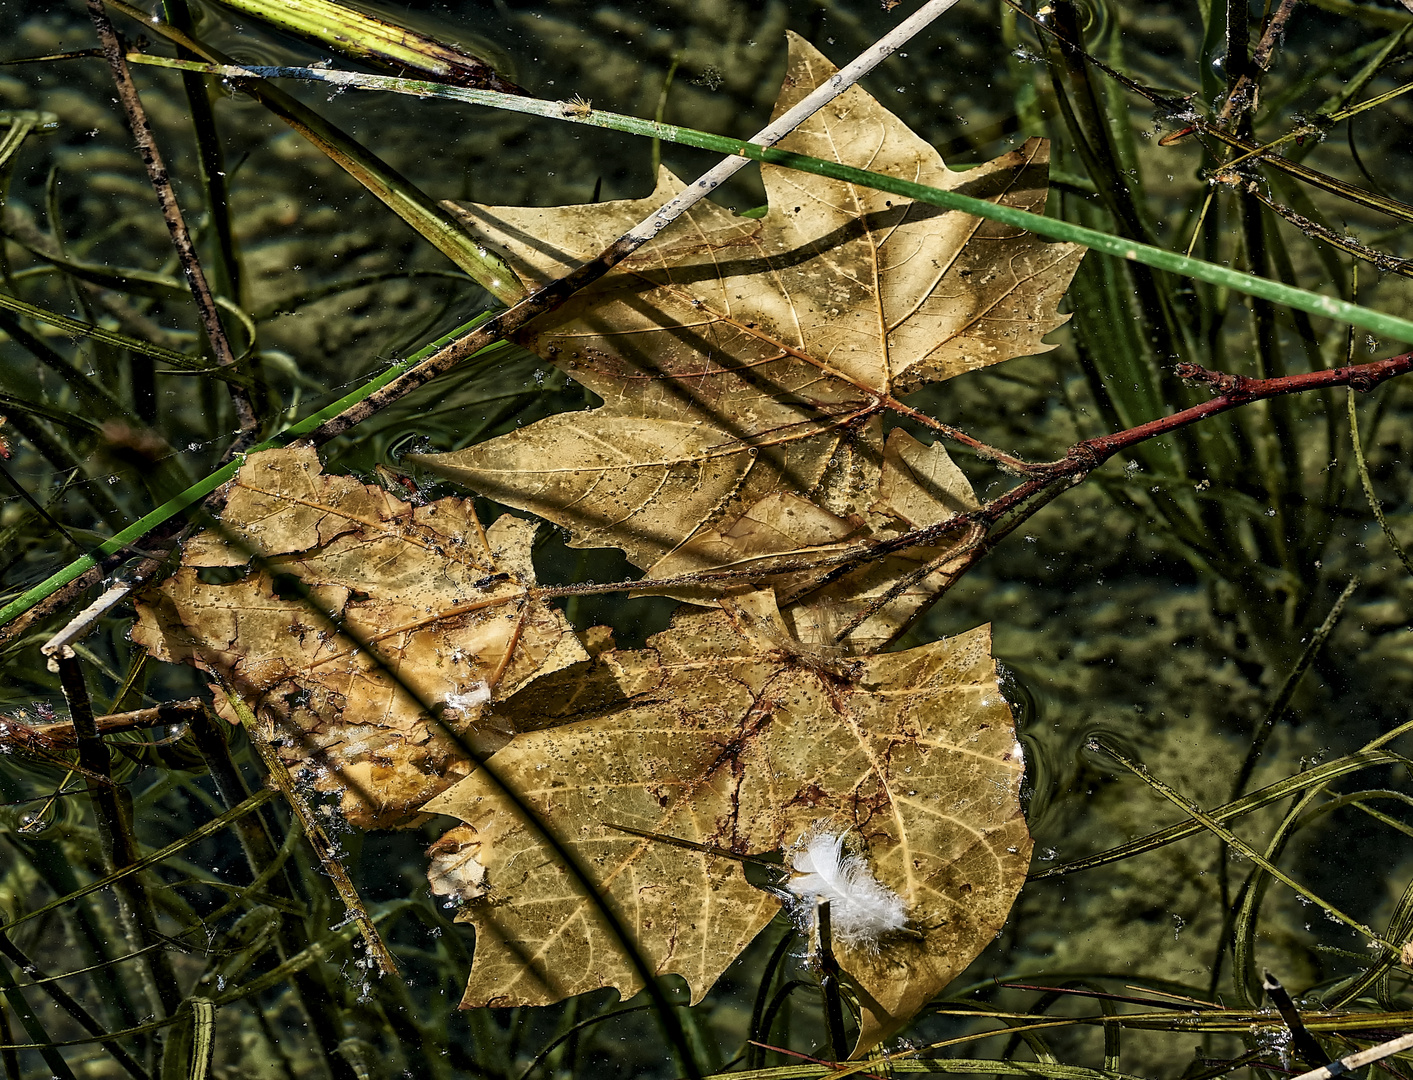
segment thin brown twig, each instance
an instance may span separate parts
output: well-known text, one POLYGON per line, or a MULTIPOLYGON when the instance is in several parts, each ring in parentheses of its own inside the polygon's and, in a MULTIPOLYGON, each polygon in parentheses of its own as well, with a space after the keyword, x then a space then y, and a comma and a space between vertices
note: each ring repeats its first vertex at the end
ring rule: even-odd
MULTIPOLYGON (((96 730, 99 736, 187 722, 204 712, 206 706, 200 697, 162 704, 155 707, 93 717, 96 730)), ((55 751, 74 749, 78 744, 78 734, 74 722, 58 722, 33 725, 10 718, 0 717, 0 746, 22 748, 33 746, 55 751)))
MULTIPOLYGON (((194 300, 200 321, 218 366, 230 366, 237 362, 221 322, 215 298, 202 268, 145 111, 130 73, 117 32, 107 14, 102 0, 87 0, 88 9, 114 80, 119 102, 155 192, 175 250, 194 300)), ((250 396, 243 388, 228 384, 243 443, 253 442, 259 425, 250 396)))
POLYGON ((159 571, 188 527, 184 515, 178 515, 161 524, 132 545, 117 551, 0 628, 0 647, 20 639, 51 616, 65 609, 94 586, 101 584, 116 570, 135 555, 143 555, 142 560, 126 579, 135 591, 159 571))
MULTIPOLYGON (((370 396, 324 423, 306 439, 309 445, 320 446, 405 395, 412 392, 487 345, 513 334, 535 317, 563 303, 569 296, 599 279, 750 163, 750 158, 732 154, 721 161, 609 245, 597 257, 544 287, 483 324, 479 329, 449 345, 370 396)), ((841 94, 957 2, 953 0, 928 0, 918 10, 749 140, 761 146, 773 146, 841 94)))
POLYGON ((1340 234, 1320 223, 1268 197, 1258 183, 1234 171, 1222 170, 1212 176, 1212 182, 1232 185, 1242 190, 1244 194, 1254 198, 1309 237, 1328 244, 1366 261, 1378 268, 1380 272, 1391 273, 1413 278, 1413 260, 1400 258, 1367 246, 1347 235, 1340 234))
POLYGON ((1286 26, 1299 0, 1282 0, 1267 26, 1250 58, 1251 70, 1241 74, 1223 106, 1219 115, 1220 122, 1228 122, 1237 114, 1256 110, 1258 105, 1260 84, 1259 80, 1268 70, 1276 46, 1283 37, 1286 26))
MULTIPOLYGON (((1060 460, 1030 466, 1035 475, 978 509, 959 513, 945 520, 883 541, 868 540, 823 557, 770 561, 766 570, 758 566, 699 572, 660 579, 641 579, 627 582, 538 587, 529 591, 542 598, 635 590, 644 592, 704 584, 754 580, 808 570, 848 566, 890 555, 908 548, 928 546, 960 528, 980 524, 992 530, 1000 522, 1007 533, 1053 498, 1078 483, 1113 456, 1147 440, 1168 434, 1204 419, 1269 398, 1341 385, 1365 393, 1391 379, 1413 371, 1412 352, 1368 363, 1264 379, 1221 373, 1186 363, 1174 366, 1179 377, 1218 390, 1218 395, 1204 403, 1128 429, 1076 443, 1060 460)), ((989 548, 997 536, 994 531, 983 543, 989 548)))
MULTIPOLYGON (((133 828, 131 808, 125 793, 112 782, 110 754, 98 730, 81 669, 72 648, 65 646, 50 660, 59 675, 76 734, 79 764, 84 771, 109 872, 116 872, 141 861, 133 828)), ((120 901, 120 912, 130 929, 134 951, 146 950, 158 941, 155 911, 139 874, 113 884, 120 901)), ((162 1015, 173 1016, 183 1001, 169 955, 159 948, 144 952, 140 968, 153 1008, 162 1015)))
POLYGON ((943 572, 946 567, 959 560, 966 560, 949 575, 953 581, 960 577, 985 554, 985 528, 978 523, 970 526, 958 543, 898 579, 883 593, 868 603, 834 634, 833 641, 838 643, 909 589, 925 580, 934 573, 943 572))
POLYGON ((357 924, 369 953, 382 974, 399 975, 398 965, 382 938, 372 917, 338 856, 335 846, 311 809, 282 760, 263 735, 253 710, 213 667, 213 673, 263 762, 271 784, 280 791, 314 851, 325 873, 330 877, 352 920, 357 924))

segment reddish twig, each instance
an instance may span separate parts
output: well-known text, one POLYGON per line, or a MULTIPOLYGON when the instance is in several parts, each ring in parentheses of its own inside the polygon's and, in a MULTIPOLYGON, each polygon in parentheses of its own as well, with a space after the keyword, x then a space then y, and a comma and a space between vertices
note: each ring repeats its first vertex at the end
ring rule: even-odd
POLYGON ((1204 384, 1219 392, 1218 396, 1197 406, 1115 434, 1086 441, 1071 449, 1067 459, 1089 448, 1103 460, 1139 442, 1173 431, 1202 419, 1238 408, 1258 400, 1331 387, 1346 386, 1359 392, 1368 392, 1387 380, 1413 371, 1412 352, 1373 362, 1267 379, 1258 379, 1215 372, 1190 363, 1180 363, 1175 366, 1176 375, 1185 380, 1204 384))
MULTIPOLYGON (((762 566, 687 574, 667 579, 645 579, 629 582, 538 587, 530 591, 539 598, 636 590, 644 592, 701 584, 756 580, 790 573, 834 567, 843 569, 911 548, 929 546, 961 528, 979 525, 991 530, 1004 521, 1002 531, 993 531, 978 546, 986 549, 1069 487, 1077 484, 1114 455, 1147 440, 1165 435, 1204 419, 1259 401, 1283 395, 1343 386, 1365 393, 1393 378, 1413 371, 1413 352, 1364 364, 1267 379, 1220 373, 1187 363, 1176 365, 1176 373, 1186 380, 1203 383, 1218 391, 1218 396, 1197 406, 1122 431, 1076 443, 1060 460, 1027 467, 1034 475, 985 506, 884 541, 869 540, 818 558, 761 557, 762 566)), ((821 579, 824 585, 838 574, 821 579)))
POLYGON ((1228 122, 1235 115, 1241 112, 1254 111, 1257 107, 1260 85, 1259 80, 1268 71, 1276 45, 1283 40, 1286 26, 1300 0, 1282 0, 1266 27, 1251 57, 1250 70, 1241 74, 1222 108, 1219 118, 1221 122, 1228 122))

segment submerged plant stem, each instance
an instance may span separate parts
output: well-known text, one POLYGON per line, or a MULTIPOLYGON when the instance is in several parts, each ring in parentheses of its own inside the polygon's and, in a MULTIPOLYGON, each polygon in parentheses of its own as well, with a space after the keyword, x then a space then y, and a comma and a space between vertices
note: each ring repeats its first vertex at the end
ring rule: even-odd
POLYGON ((1347 406, 1351 438, 1355 456, 1356 466, 1364 494, 1372 512, 1392 550, 1410 576, 1413 576, 1413 561, 1388 522, 1379 499, 1375 493, 1365 457, 1359 431, 1355 397, 1352 386, 1347 396, 1347 406))
POLYGON ((217 678, 220 682, 232 709, 239 718, 251 742, 256 748, 271 780, 284 797, 325 871, 333 882, 352 919, 357 925, 368 949, 383 975, 397 975, 399 969, 361 898, 338 858, 333 844, 296 786, 288 770, 260 731, 257 719, 247 704, 218 674, 217 678))
MULTIPOLYGON (((561 103, 445 86, 438 83, 309 68, 197 65, 193 68, 237 79, 286 77, 327 82, 350 88, 383 90, 419 97, 438 97, 630 133, 688 146, 715 150, 840 180, 995 221, 1054 239, 1081 244, 1107 255, 1144 264, 1356 326, 1413 345, 1413 321, 1199 259, 1067 222, 879 173, 698 130, 593 109, 584 115, 567 115, 561 103)), ((144 62, 181 69, 191 66, 164 58, 146 57, 144 62)), ((1311 170, 1286 162, 1303 175, 1311 170)))
POLYGON ((1287 875, 1253 847, 1219 823, 1189 800, 1152 775, 1142 765, 1132 761, 1101 741, 1095 740, 1096 747, 1118 762, 1232 848, 1265 872, 1283 883, 1345 925, 1367 938, 1370 944, 1384 950, 1397 949, 1366 925, 1341 911, 1287 875))
MULTIPOLYGON (((109 872, 115 873, 141 863, 133 828, 131 805, 126 793, 112 781, 110 755, 97 729, 82 671, 74 651, 65 645, 54 657, 77 736, 79 764, 83 767, 109 872)), ((114 881, 121 911, 132 939, 134 952, 143 952, 141 968, 145 976, 144 985, 158 1014, 173 1015, 182 1002, 169 954, 153 945, 158 943, 155 912, 140 874, 114 881)))
MULTIPOLYGON (((217 365, 225 367, 235 364, 235 358, 220 319, 218 307, 200 262, 170 181, 170 177, 155 140, 116 33, 101 0, 88 0, 88 7, 106 59, 113 74, 119 101, 157 197, 178 258, 181 264, 201 322, 217 365)), ((244 389, 232 385, 229 390, 244 443, 253 442, 258 423, 250 396, 244 389)))

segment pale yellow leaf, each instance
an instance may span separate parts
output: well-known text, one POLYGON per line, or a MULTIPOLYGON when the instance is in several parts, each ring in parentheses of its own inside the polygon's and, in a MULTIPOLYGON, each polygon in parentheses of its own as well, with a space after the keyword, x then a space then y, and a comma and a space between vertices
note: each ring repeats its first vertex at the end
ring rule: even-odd
MULTIPOLYGON (((617 546, 645 570, 689 539, 781 491, 811 499, 837 513, 828 476, 832 461, 851 458, 855 485, 871 491, 877 484, 879 462, 856 451, 866 422, 902 392, 1018 355, 1047 351, 1041 337, 1065 321, 1055 309, 1083 250, 835 180, 763 165, 770 212, 757 222, 704 202, 603 279, 529 326, 518 338, 599 395, 605 404, 584 416, 556 417, 468 449, 420 459, 436 470, 496 499, 568 527, 572 546, 617 546)), ((781 146, 1023 208, 1044 208, 1048 151, 1041 140, 966 172, 949 171, 934 150, 856 86, 803 124, 781 146)), ((589 206, 534 208, 470 206, 455 208, 469 225, 502 249, 525 280, 544 282, 597 255, 606 243, 679 190, 681 181, 665 173, 649 199, 589 206)), ((794 35, 777 114, 835 72, 814 48, 794 35)))
MULTIPOLYGON (((842 661, 792 643, 767 593, 727 601, 727 610, 684 610, 640 653, 604 653, 596 662, 608 679, 621 672, 634 688, 577 722, 517 737, 491 760, 498 776, 524 798, 587 870, 599 893, 613 903, 652 971, 682 974, 697 1001, 781 906, 778 897, 749 884, 737 862, 615 830, 617 824, 745 854, 782 851, 819 826, 851 831, 881 882, 902 896, 919 939, 901 935, 881 943, 881 952, 841 949, 837 956, 866 1004, 865 1039, 871 1044, 907 1018, 966 966, 1002 925, 1028 865, 1030 844, 1018 804, 1021 765, 1009 710, 998 691, 986 628, 906 652, 842 661)), ((485 777, 475 772, 425 807, 462 819, 473 831, 486 894, 465 904, 458 917, 477 925, 477 947, 463 1006, 539 1004, 610 985, 628 996, 642 985, 591 898, 485 777)))

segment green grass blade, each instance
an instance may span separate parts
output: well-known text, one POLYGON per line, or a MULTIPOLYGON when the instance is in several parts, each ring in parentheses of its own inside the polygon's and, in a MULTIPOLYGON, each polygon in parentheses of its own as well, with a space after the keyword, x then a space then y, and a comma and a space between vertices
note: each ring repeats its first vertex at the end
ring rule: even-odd
MULTIPOLYGON (((503 303, 513 303, 525 295, 524 289, 502 258, 482 247, 436 202, 356 140, 283 91, 263 80, 245 81, 244 89, 306 138, 473 279, 503 303)), ((215 63, 208 64, 129 54, 129 61, 171 67, 179 70, 220 74, 231 71, 228 57, 166 23, 153 21, 149 14, 121 0, 112 0, 110 6, 215 63)))
POLYGON ((34 1040, 37 1049, 57 1080, 75 1080, 74 1074, 49 1038, 41 1022, 21 992, 16 988, 7 962, 0 960, 0 991, 30 1037, 34 1040))
POLYGON ((1267 874, 1286 885, 1306 900, 1319 907, 1327 914, 1368 939, 1371 947, 1387 949, 1390 945, 1368 926, 1345 913, 1289 876, 1259 851, 1227 829, 1178 792, 1154 776, 1142 765, 1127 758, 1101 741, 1094 739, 1094 745, 1135 774, 1148 786, 1168 800, 1217 837, 1227 846, 1247 859, 1267 874))
POLYGON ((246 799, 231 810, 205 823, 174 842, 147 854, 135 862, 29 911, 0 926, 0 931, 7 933, 16 926, 42 916, 75 900, 106 888, 121 879, 126 878, 162 861, 197 842, 223 830, 239 818, 256 810, 276 795, 274 789, 262 789, 246 799))
POLYGON ((95 325, 70 318, 0 292, 0 306, 15 313, 56 327, 74 336, 85 337, 159 360, 185 370, 211 374, 218 378, 246 387, 254 385, 249 376, 219 368, 212 369, 212 360, 172 350, 95 325))
MULTIPOLYGON (((143 517, 95 548, 92 553, 74 561, 0 608, 0 626, 5 625, 51 594, 97 565, 98 561, 135 542, 149 531, 195 504, 235 475, 243 461, 242 456, 171 498, 143 517)), ((443 346, 480 324, 488 316, 482 315, 439 339, 405 360, 394 364, 373 379, 277 435, 251 448, 247 453, 273 448, 313 431, 324 421, 370 395, 443 346)), ((484 357, 495 355, 507 346, 497 343, 474 355, 484 357)))
MULTIPOLYGON (((1407 760, 1401 756, 1384 750, 1367 749, 1362 752, 1346 756, 1292 776, 1207 812, 1212 821, 1225 823, 1304 791, 1320 788, 1338 778, 1368 768, 1401 764, 1407 760)), ((1074 873, 1135 856, 1198 833, 1204 828, 1199 821, 1189 820, 1085 858, 1031 874, 1030 881, 1074 873)))
POLYGON ((346 56, 395 70, 414 70, 454 82, 482 85, 504 90, 514 88, 481 59, 447 42, 438 40, 409 27, 327 0, 301 0, 296 4, 285 0, 219 0, 224 6, 258 18, 284 30, 315 41, 346 56))
MULTIPOLYGON (((349 88, 381 90, 421 97, 438 97, 630 133, 669 142, 741 156, 902 196, 922 203, 974 215, 1060 241, 1079 243, 1106 255, 1135 262, 1352 325, 1401 342, 1413 344, 1413 321, 1223 266, 1081 226, 891 176, 689 128, 596 110, 571 112, 561 103, 406 79, 306 68, 234 67, 210 68, 197 64, 198 70, 211 70, 228 77, 289 77, 322 81, 349 88)), ((175 61, 143 56, 143 62, 181 68, 192 67, 175 61)))

